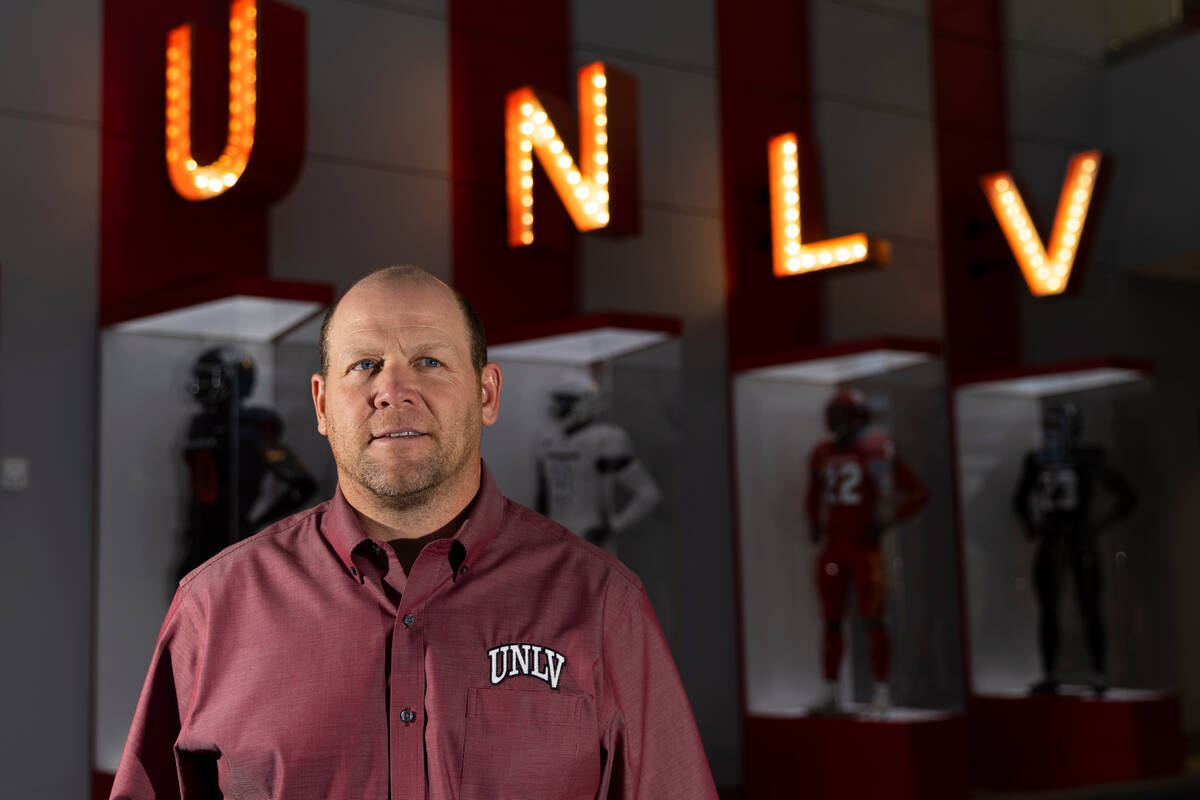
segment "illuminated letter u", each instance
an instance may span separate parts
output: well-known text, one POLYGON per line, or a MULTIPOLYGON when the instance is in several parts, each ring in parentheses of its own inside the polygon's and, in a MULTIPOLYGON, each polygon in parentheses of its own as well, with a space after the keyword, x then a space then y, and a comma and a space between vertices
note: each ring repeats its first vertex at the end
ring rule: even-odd
POLYGON ((258 13, 256 0, 235 0, 231 5, 229 25, 229 97, 227 133, 224 149, 215 162, 199 165, 192 155, 191 136, 191 102, 192 30, 190 25, 182 25, 170 31, 167 38, 166 102, 166 157, 169 177, 173 187, 185 199, 196 201, 210 199, 228 190, 243 174, 253 149, 256 117, 256 104, 258 13))

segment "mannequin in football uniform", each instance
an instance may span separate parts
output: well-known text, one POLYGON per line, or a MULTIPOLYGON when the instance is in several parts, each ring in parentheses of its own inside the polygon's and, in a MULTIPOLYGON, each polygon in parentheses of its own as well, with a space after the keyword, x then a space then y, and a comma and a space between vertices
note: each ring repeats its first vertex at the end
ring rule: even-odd
POLYGON ((1034 581, 1040 608, 1039 640, 1044 676, 1030 688, 1035 694, 1053 694, 1060 688, 1057 668, 1061 637, 1058 610, 1061 587, 1065 571, 1071 572, 1083 621, 1092 670, 1091 685, 1097 695, 1108 689, 1106 670, 1107 633, 1101 610, 1101 577, 1096 534, 1133 511, 1137 504, 1137 497, 1126 479, 1106 464, 1104 451, 1099 446, 1080 444, 1082 421, 1078 411, 1071 403, 1046 407, 1042 418, 1043 436, 1041 449, 1026 454, 1023 469, 1014 497, 1014 508, 1027 535, 1038 542, 1034 563, 1034 581), (1116 499, 1105 514, 1093 521, 1091 513, 1099 483, 1116 499))
POLYGON ((583 375, 573 375, 559 382, 551 394, 551 415, 555 421, 554 429, 538 443, 536 450, 538 496, 537 510, 591 542, 616 554, 615 536, 651 513, 659 501, 661 493, 655 481, 634 453, 629 437, 619 426, 599 420, 603 399, 596 382, 583 375))
POLYGON ((916 514, 928 500, 927 490, 909 466, 896 455, 893 440, 885 433, 866 433, 871 416, 864 397, 858 391, 840 390, 826 406, 826 423, 831 436, 817 444, 810 456, 806 504, 811 538, 825 544, 816 561, 815 576, 823 621, 822 664, 825 685, 814 711, 828 714, 839 710, 837 679, 844 648, 842 625, 850 585, 855 586, 860 612, 868 632, 871 666, 875 683, 872 705, 881 710, 889 706, 890 640, 884 625, 886 586, 880 540, 886 529, 916 514))
POLYGON ((183 555, 176 574, 179 579, 229 545, 302 507, 316 489, 315 481, 291 451, 282 442, 282 419, 271 409, 243 405, 253 388, 255 371, 252 359, 222 346, 205 351, 197 358, 188 392, 203 409, 191 419, 183 456, 188 470, 190 494, 183 555), (269 474, 278 486, 274 496, 263 497, 264 483, 269 474))

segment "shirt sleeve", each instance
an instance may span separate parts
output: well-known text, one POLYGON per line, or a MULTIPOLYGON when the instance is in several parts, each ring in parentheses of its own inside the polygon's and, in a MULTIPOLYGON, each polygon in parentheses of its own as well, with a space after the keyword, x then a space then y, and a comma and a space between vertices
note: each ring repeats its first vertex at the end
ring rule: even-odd
POLYGON ((176 744, 186 720, 202 648, 195 617, 187 611, 191 603, 183 587, 177 591, 162 625, 117 771, 110 800, 164 800, 168 798, 198 798, 214 796, 215 778, 206 776, 190 758, 177 758, 176 744))
POLYGON ((602 800, 716 800, 717 795, 703 747, 686 695, 667 644, 644 590, 639 587, 627 596, 620 609, 606 621, 604 666, 611 695, 602 737, 606 757, 599 795, 602 800))

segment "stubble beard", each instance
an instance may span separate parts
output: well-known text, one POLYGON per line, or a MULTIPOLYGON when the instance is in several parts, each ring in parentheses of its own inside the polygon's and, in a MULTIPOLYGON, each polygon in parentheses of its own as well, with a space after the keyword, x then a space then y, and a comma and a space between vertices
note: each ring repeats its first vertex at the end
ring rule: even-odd
POLYGON ((370 445, 355 452, 347 452, 354 444, 345 442, 339 431, 330 430, 329 439, 340 471, 344 471, 347 477, 367 491, 383 506, 400 511, 406 511, 426 505, 464 469, 470 456, 470 449, 464 447, 461 453, 447 453, 441 438, 435 438, 436 450, 427 458, 404 467, 393 464, 381 464, 370 452, 370 445))

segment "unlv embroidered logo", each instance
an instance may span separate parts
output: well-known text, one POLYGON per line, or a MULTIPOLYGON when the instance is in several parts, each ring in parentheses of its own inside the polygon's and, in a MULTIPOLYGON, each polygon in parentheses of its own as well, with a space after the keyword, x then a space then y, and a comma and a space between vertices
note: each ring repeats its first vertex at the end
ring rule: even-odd
POLYGON ((489 650, 488 655, 490 662, 490 680, 492 685, 498 685, 508 678, 520 675, 529 675, 547 682, 551 688, 557 690, 565 660, 565 656, 547 647, 529 644, 505 644, 489 650))

